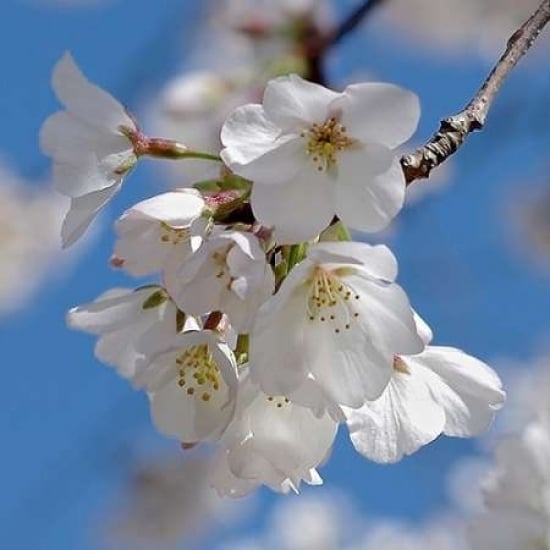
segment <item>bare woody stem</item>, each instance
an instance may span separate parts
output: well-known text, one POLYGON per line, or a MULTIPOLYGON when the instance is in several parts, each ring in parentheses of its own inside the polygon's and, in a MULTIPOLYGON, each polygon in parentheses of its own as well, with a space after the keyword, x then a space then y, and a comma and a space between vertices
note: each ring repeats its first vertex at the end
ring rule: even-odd
POLYGON ((408 185, 416 180, 429 177, 431 171, 443 162, 460 148, 469 134, 484 127, 488 113, 497 94, 505 80, 518 62, 529 50, 544 27, 550 20, 550 0, 544 0, 530 17, 509 39, 504 52, 473 98, 462 111, 441 121, 439 129, 425 145, 414 152, 401 158, 401 165, 408 185))
POLYGON ((322 65, 324 57, 327 51, 341 41, 346 36, 354 31, 367 17, 376 8, 387 0, 362 0, 358 5, 343 21, 328 32, 323 32, 314 25, 308 29, 305 47, 308 68, 306 77, 311 81, 325 85, 325 77, 322 65))

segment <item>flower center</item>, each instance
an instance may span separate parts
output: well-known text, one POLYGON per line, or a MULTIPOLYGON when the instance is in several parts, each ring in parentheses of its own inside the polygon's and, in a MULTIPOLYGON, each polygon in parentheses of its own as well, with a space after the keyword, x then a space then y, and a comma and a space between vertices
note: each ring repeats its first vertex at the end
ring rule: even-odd
POLYGON ((176 245, 189 240, 190 234, 189 229, 185 228, 175 228, 162 221, 160 223, 161 230, 160 235, 160 239, 161 243, 165 244, 169 244, 176 245))
POLYGON ((284 406, 289 404, 290 400, 286 397, 282 396, 268 396, 267 399, 268 402, 277 408, 280 409, 284 406))
POLYGON ((309 138, 306 147, 306 153, 312 160, 316 166, 318 171, 327 171, 336 164, 337 153, 349 147, 354 141, 346 135, 346 128, 339 123, 335 117, 331 117, 320 125, 315 123, 308 129, 302 131, 302 137, 309 138))
POLYGON ((178 371, 178 385, 190 396, 199 395, 203 401, 209 401, 213 392, 220 390, 220 374, 219 369, 212 356, 207 345, 197 345, 189 348, 176 357, 176 367, 178 371))
POLYGON ((353 302, 359 300, 360 296, 344 283, 334 272, 330 272, 320 268, 316 268, 312 277, 307 298, 306 310, 310 321, 330 322, 336 334, 351 328, 354 319, 358 319, 359 313, 353 309, 353 302))

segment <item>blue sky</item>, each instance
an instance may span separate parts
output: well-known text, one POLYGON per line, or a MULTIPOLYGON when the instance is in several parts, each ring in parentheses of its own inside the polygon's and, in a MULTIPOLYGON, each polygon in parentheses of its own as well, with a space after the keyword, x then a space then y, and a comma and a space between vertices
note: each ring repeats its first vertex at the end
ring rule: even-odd
MULTIPOLYGON (((0 345, 3 353, 4 397, 0 418, 2 495, 0 502, 0 537, 6 547, 36 550, 97 550, 104 548, 94 533, 105 517, 105 510, 129 469, 134 441, 147 441, 155 448, 172 448, 151 430, 146 400, 92 357, 93 338, 69 331, 63 323, 66 309, 92 299, 108 287, 134 283, 109 269, 107 262, 113 242, 109 224, 124 208, 153 193, 162 179, 152 162, 139 168, 105 215, 99 237, 69 274, 52 280, 23 311, 0 322, 0 345)), ((513 226, 509 211, 540 182, 544 183, 547 136, 538 120, 548 115, 547 91, 550 87, 550 73, 537 71, 537 58, 521 67, 502 90, 485 132, 473 136, 455 160, 451 185, 404 211, 386 239, 400 260, 400 279, 414 305, 434 328, 436 343, 457 346, 489 362, 503 358, 528 359, 550 336, 550 276, 531 265, 522 251, 511 246, 513 226)), ((98 7, 63 10, 35 1, 3 0, 0 22, 0 122, 0 155, 8 157, 23 176, 38 179, 48 174, 48 160, 39 153, 37 134, 43 119, 58 108, 49 86, 50 69, 65 50, 69 49, 88 76, 134 108, 184 61, 185 51, 192 46, 199 3, 179 1, 115 0, 98 7)), ((327 63, 333 82, 344 82, 349 75, 367 71, 384 80, 396 82, 419 93, 424 110, 417 140, 427 137, 440 119, 460 109, 489 69, 488 62, 473 55, 446 57, 428 49, 416 50, 372 24, 355 37, 349 37, 327 63)), ((394 467, 372 465, 353 452, 343 433, 323 474, 327 485, 347 491, 366 514, 418 521, 448 503, 444 479, 458 458, 476 450, 475 443, 442 439, 394 467)), ((265 508, 278 497, 262 492, 260 509, 242 529, 259 529, 265 508)))

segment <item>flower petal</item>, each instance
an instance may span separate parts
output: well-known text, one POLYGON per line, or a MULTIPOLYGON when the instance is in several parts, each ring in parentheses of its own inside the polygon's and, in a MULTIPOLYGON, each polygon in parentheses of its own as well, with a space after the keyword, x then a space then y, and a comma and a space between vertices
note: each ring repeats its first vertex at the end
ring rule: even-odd
POLYGON ((91 126, 102 130, 109 129, 116 132, 120 126, 135 128, 135 124, 125 111, 124 107, 107 92, 88 81, 77 66, 70 53, 66 52, 55 66, 52 77, 52 86, 60 102, 66 106, 67 110, 73 113, 91 126))
POLYGON ((357 230, 373 232, 378 231, 386 227, 403 206, 406 188, 404 175, 398 158, 392 156, 391 164, 388 170, 382 173, 373 174, 370 158, 381 153, 386 159, 389 150, 368 145, 366 152, 352 151, 342 152, 339 161, 339 181, 336 190, 336 213, 344 223, 357 230))
POLYGON ((40 138, 42 150, 54 159, 54 179, 56 191, 71 197, 77 197, 109 187, 122 179, 123 175, 118 169, 123 168, 127 171, 135 157, 129 141, 126 137, 120 134, 114 134, 99 132, 89 127, 67 112, 58 112, 48 118, 41 128, 40 138))
POLYGON ((479 434, 488 428, 496 411, 501 407, 505 397, 500 380, 494 371, 481 361, 455 348, 429 346, 420 356, 406 358, 413 366, 422 365, 434 372, 439 380, 435 379, 430 387, 435 399, 441 404, 445 411, 447 419, 444 432, 449 436, 470 437, 479 434))
POLYGON ((313 245, 308 249, 307 256, 311 261, 317 264, 356 264, 360 265, 364 264, 363 270, 369 273, 374 277, 383 279, 387 281, 393 281, 397 276, 398 265, 395 257, 388 247, 381 245, 374 246, 360 242, 348 241, 350 242, 320 242, 313 245))
POLYGON ((322 86, 305 80, 296 74, 286 76, 282 76, 269 81, 264 92, 263 105, 267 117, 283 130, 295 132, 310 127, 312 123, 323 123, 328 115, 328 107, 330 103, 342 95, 322 86))
POLYGON ((359 314, 353 323, 365 324, 365 329, 371 342, 377 347, 392 354, 413 354, 420 353, 424 348, 424 343, 418 335, 411 307, 405 292, 398 285, 375 281, 366 278, 358 272, 345 277, 344 281, 360 298, 353 304, 359 314))
POLYGON ((351 441, 358 452, 369 459, 382 463, 390 463, 398 461, 405 455, 411 454, 434 439, 442 432, 445 422, 445 415, 442 407, 433 400, 420 369, 415 369, 408 373, 394 372, 392 379, 379 399, 366 404, 358 410, 345 409, 351 441))
POLYGON ((353 138, 358 139, 365 143, 378 143, 393 149, 408 140, 416 130, 420 115, 420 107, 418 97, 413 93, 394 85, 382 83, 359 83, 347 87, 339 100, 332 105, 342 110, 341 122, 347 129, 349 135, 353 138))
POLYGON ((102 207, 120 190, 121 182, 110 187, 85 195, 71 199, 71 206, 63 222, 61 233, 63 247, 66 248, 71 245, 81 237, 102 207))
POLYGON ((299 134, 282 134, 279 128, 266 118, 262 105, 250 104, 239 107, 229 115, 221 130, 221 139, 225 148, 221 153, 222 158, 232 171, 243 177, 253 181, 267 184, 287 181, 293 177, 299 169, 301 165, 307 161, 305 145, 299 134))
POLYGON ((254 215, 262 225, 274 228, 274 235, 279 244, 289 244, 301 242, 316 237, 330 222, 334 214, 332 182, 323 174, 315 172, 313 167, 305 164, 294 178, 283 185, 272 186, 262 185, 254 185, 252 189, 251 202, 254 215))
POLYGON ((303 348, 305 361, 319 385, 335 403, 355 408, 359 407, 368 399, 375 399, 383 392, 390 380, 392 373, 393 355, 382 351, 372 344, 364 324, 353 323, 349 330, 341 330, 337 335, 328 323, 319 322, 314 325, 308 325, 304 331, 303 348))

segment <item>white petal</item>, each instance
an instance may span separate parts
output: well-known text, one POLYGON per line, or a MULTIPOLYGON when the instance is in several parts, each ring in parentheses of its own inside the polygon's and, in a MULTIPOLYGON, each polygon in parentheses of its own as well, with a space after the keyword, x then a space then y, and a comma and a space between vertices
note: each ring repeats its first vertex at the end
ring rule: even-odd
POLYGON ((281 130, 266 118, 262 106, 254 104, 250 104, 238 108, 229 116, 222 127, 221 137, 224 148, 221 153, 222 158, 232 171, 245 178, 264 184, 285 182, 294 177, 301 165, 308 161, 303 140, 298 134, 281 134, 281 130))
POLYGON ((347 422, 352 442, 357 451, 369 459, 382 463, 396 462, 406 455, 412 454, 422 446, 432 441, 442 432, 445 422, 445 415, 441 406, 434 401, 423 378, 423 372, 415 368, 409 373, 394 372, 392 379, 380 398, 373 402, 369 402, 359 409, 346 409, 347 422))
POLYGON ((418 334, 426 346, 429 345, 433 338, 433 333, 430 327, 418 313, 414 309, 413 311, 414 319, 417 329, 418 334))
POLYGON ((408 140, 416 130, 420 114, 420 107, 418 98, 415 94, 393 85, 382 83, 361 83, 348 86, 337 103, 342 112, 341 122, 347 129, 349 135, 366 143, 379 143, 393 149, 408 140))
POLYGON ((127 138, 120 134, 112 134, 98 131, 86 125, 69 113, 65 112, 58 112, 48 118, 41 128, 40 138, 43 151, 54 158, 54 179, 56 191, 71 197, 78 197, 88 193, 100 190, 115 184, 122 179, 123 174, 119 172, 119 168, 129 169, 135 158, 131 145, 127 138))
POLYGON ((406 185, 404 175, 398 158, 394 157, 388 170, 382 173, 373 174, 369 169, 369 156, 362 154, 358 151, 344 151, 341 155, 342 159, 339 163, 339 181, 336 190, 336 213, 344 223, 357 230, 373 232, 385 228, 400 210, 404 202, 406 185))
POLYGON ((250 341, 250 371, 252 379, 259 384, 263 391, 269 395, 287 395, 298 388, 307 378, 308 371, 307 352, 304 346, 304 328, 305 302, 299 292, 293 294, 275 309, 268 302, 261 308, 256 318, 250 341))
POLYGON ((320 85, 305 80, 295 74, 286 76, 282 76, 269 81, 264 92, 263 106, 269 119, 282 129, 288 131, 299 131, 310 127, 312 123, 323 123, 328 115, 328 107, 331 102, 342 95, 332 91, 320 85))
POLYGON ((421 352, 424 348, 424 343, 418 335, 409 301, 404 291, 396 284, 391 284, 370 280, 363 276, 359 271, 344 278, 345 283, 360 297, 354 302, 354 306, 359 315, 355 323, 365 323, 367 332, 370 340, 375 346, 392 354, 413 354, 421 352))
POLYGON ((228 451, 222 448, 216 455, 214 459, 210 476, 211 487, 217 492, 220 497, 228 496, 235 498, 240 498, 249 494, 254 491, 258 487, 260 483, 235 476, 229 467, 228 460, 228 451))
POLYGON ((139 309, 146 298, 147 292, 141 291, 134 292, 132 289, 120 288, 114 288, 104 293, 93 302, 69 309, 66 318, 67 325, 71 328, 85 331, 94 334, 100 334, 106 331, 115 329, 126 323, 129 318, 139 309))
POLYGON ((55 66, 52 77, 52 84, 59 101, 64 104, 68 110, 72 112, 88 124, 96 128, 117 130, 120 125, 135 129, 135 125, 122 106, 109 94, 86 79, 75 63, 71 55, 67 51, 55 66))
POLYGON ((61 233, 63 247, 65 248, 71 245, 81 237, 102 207, 119 191, 121 185, 120 183, 111 187, 72 199, 70 208, 63 222, 61 233))
POLYGON ((445 410, 447 418, 444 433, 450 436, 469 437, 479 434, 488 428, 496 411, 501 407, 505 397, 500 380, 494 371, 482 362, 458 349, 444 347, 430 346, 420 355, 406 359, 414 366, 418 364, 430 369, 439 377, 440 383, 432 383, 430 387, 434 396, 445 410))
POLYGON ((334 214, 334 203, 332 183, 325 175, 315 172, 313 165, 304 164, 299 173, 285 184, 276 186, 254 185, 252 190, 251 201, 253 212, 258 221, 267 227, 274 227, 274 235, 279 244, 291 244, 311 239, 317 236, 330 222, 334 214))
POLYGON ((396 280, 398 267, 397 261, 390 249, 383 245, 378 245, 374 246, 360 242, 348 241, 350 242, 320 242, 313 245, 308 249, 307 256, 311 261, 318 265, 325 264, 352 264, 363 265, 365 271, 374 277, 389 281, 396 280))
POLYGON ((307 363, 317 382, 335 403, 355 408, 360 406, 368 399, 375 399, 383 392, 390 380, 392 373, 393 357, 391 353, 382 351, 373 344, 369 333, 364 331, 366 325, 354 322, 349 330, 342 328, 338 334, 328 322, 315 321, 313 325, 307 325, 304 331, 304 359, 307 363))
POLYGON ((140 202, 135 205, 124 213, 121 219, 128 217, 141 217, 154 220, 160 220, 175 228, 188 227, 192 221, 199 217, 205 207, 205 202, 199 192, 193 189, 182 189, 174 191, 160 194, 140 202))
POLYGON ((156 427, 163 434, 176 438, 180 441, 188 443, 193 443, 204 440, 216 441, 229 421, 229 410, 223 408, 223 402, 216 398, 220 392, 214 392, 212 398, 207 402, 203 401, 200 396, 188 396, 184 390, 178 386, 177 380, 173 380, 156 391, 149 394, 151 403, 151 414, 156 427))
POLYGON ((133 291, 126 289, 114 289, 102 295, 93 302, 71 309, 67 315, 67 324, 72 328, 99 335, 100 337, 95 347, 95 354, 101 361, 115 367, 121 376, 132 379, 137 385, 137 378, 146 366, 148 357, 166 346, 176 333, 176 309, 172 303, 167 301, 154 308, 143 309, 143 305, 152 294, 159 291, 158 287, 133 291))

